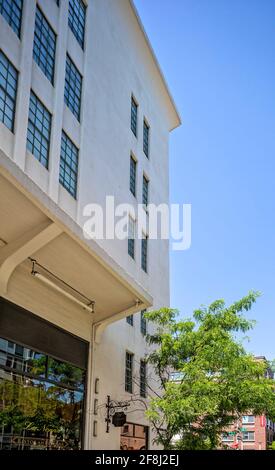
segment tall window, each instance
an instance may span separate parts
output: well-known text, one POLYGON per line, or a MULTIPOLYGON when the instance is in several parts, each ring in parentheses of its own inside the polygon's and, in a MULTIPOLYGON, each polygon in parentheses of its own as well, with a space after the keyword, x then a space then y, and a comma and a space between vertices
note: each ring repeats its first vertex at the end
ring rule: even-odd
POLYGON ((66 67, 65 84, 64 99, 66 104, 78 120, 80 120, 81 99, 82 83, 82 77, 74 64, 67 54, 66 67))
POLYGON ((76 198, 77 190, 78 161, 78 154, 79 152, 77 148, 69 138, 63 131, 62 134, 61 144, 60 167, 60 171, 59 180, 60 182, 74 198, 76 198))
POLYGON ((148 205, 149 187, 149 181, 145 175, 143 175, 143 188, 142 201, 146 208, 147 204, 148 205))
POLYGON ((132 155, 130 158, 130 190, 135 197, 136 195, 136 175, 137 163, 135 159, 134 159, 132 155))
POLYGON ((246 415, 242 416, 242 423, 245 424, 254 424, 255 422, 255 417, 252 415, 246 415))
POLYGON ((36 13, 34 38, 33 57, 35 61, 49 80, 53 85, 54 79, 55 56, 56 40, 56 35, 55 33, 46 19, 39 8, 37 8, 36 13))
POLYGON ((133 315, 130 315, 126 317, 126 321, 129 325, 133 326, 133 315))
POLYGON ((12 132, 14 128, 14 123, 16 100, 17 83, 18 77, 18 73, 11 63, 4 54, 0 50, 0 122, 4 123, 12 132))
POLYGON ((145 309, 141 311, 140 316, 140 330, 143 335, 146 335, 147 333, 147 322, 145 317, 144 316, 145 312, 146 314, 146 309, 145 309))
POLYGON ((85 26, 86 8, 85 3, 81 0, 69 0, 69 7, 68 22, 69 26, 81 47, 84 49, 85 26))
POLYGON ((0 0, 0 13, 11 27, 18 37, 20 37, 21 26, 22 14, 23 4, 23 0, 0 0))
POLYGON ((144 118, 143 127, 143 150, 148 159, 149 157, 149 129, 150 129, 148 124, 147 123, 145 119, 144 118))
POLYGON ((143 360, 141 360, 140 363, 140 396, 144 398, 146 398, 147 394, 147 371, 146 362, 143 360))
POLYGON ((243 437, 243 441, 255 441, 255 432, 253 431, 242 432, 243 437))
POLYGON ((49 112, 33 92, 31 92, 30 99, 29 115, 28 124, 27 143, 27 147, 32 154, 40 161, 42 165, 48 168, 49 154, 50 143, 51 125, 51 115, 49 112))
POLYGON ((125 361, 125 391, 131 393, 133 393, 133 359, 134 355, 128 352, 126 352, 125 361))
POLYGON ((128 253, 134 260, 135 256, 135 220, 130 216, 129 215, 128 228, 128 253))
POLYGON ((131 129, 135 136, 137 136, 137 121, 138 107, 137 103, 132 95, 131 102, 131 129))
POLYGON ((148 236, 144 236, 141 241, 142 242, 141 251, 141 266, 144 272, 145 271, 147 274, 147 270, 148 246, 148 236))

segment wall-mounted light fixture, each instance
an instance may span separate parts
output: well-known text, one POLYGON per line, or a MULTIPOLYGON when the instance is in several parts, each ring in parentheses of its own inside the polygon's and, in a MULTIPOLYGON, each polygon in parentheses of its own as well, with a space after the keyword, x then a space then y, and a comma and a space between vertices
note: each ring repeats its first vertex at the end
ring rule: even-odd
POLYGON ((94 415, 97 415, 98 413, 98 399, 94 399, 94 415))
POLYGON ((36 278, 51 288, 55 290, 63 295, 72 301, 91 313, 94 313, 95 302, 89 299, 74 288, 58 277, 36 261, 36 260, 30 258, 32 265, 32 269, 31 274, 36 278), (87 303, 77 298, 76 295, 77 295, 87 300, 87 303), (42 270, 45 274, 38 271, 37 268, 42 270), (65 287, 64 288, 58 285, 57 282, 65 287), (71 294, 68 290, 74 292, 71 294), (69 290, 64 289, 67 288, 69 290))
POLYGON ((99 392, 99 378, 97 378, 95 379, 94 390, 95 394, 98 394, 99 392))

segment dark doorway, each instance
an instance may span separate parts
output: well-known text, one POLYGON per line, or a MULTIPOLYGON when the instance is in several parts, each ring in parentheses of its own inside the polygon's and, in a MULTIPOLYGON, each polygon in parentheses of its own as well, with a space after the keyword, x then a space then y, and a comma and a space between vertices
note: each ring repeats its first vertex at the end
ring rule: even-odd
POLYGON ((120 441, 120 446, 121 450, 144 450, 148 449, 148 426, 145 426, 133 423, 124 423, 126 424, 122 427, 120 441))

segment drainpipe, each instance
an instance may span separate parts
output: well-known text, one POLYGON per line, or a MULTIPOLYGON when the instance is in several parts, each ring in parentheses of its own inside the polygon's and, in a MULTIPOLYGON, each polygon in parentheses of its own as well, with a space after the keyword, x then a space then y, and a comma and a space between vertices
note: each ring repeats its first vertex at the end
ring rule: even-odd
POLYGON ((94 323, 91 326, 91 331, 89 345, 89 351, 87 373, 87 384, 86 397, 85 420, 85 430, 84 449, 88 450, 92 449, 93 445, 92 424, 93 426, 93 412, 94 406, 93 408, 94 392, 94 371, 95 367, 94 334, 95 336, 94 327, 94 323))

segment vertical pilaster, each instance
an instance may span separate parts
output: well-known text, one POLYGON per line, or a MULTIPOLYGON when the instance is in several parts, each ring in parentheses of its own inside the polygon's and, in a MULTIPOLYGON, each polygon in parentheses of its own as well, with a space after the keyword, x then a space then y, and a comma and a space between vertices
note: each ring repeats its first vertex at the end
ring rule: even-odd
POLYGON ((54 105, 53 110, 51 143, 51 158, 49 164, 49 196, 56 202, 58 202, 59 178, 60 151, 61 145, 61 139, 63 115, 64 95, 65 70, 66 64, 67 37, 68 27, 68 0, 62 0, 60 3, 59 19, 57 37, 55 69, 54 105))
POLYGON ((15 134, 13 156, 14 160, 19 167, 24 171, 25 167, 26 151, 26 142, 28 119, 29 102, 31 85, 32 71, 33 42, 35 18, 36 4, 35 0, 29 0, 24 2, 21 30, 21 40, 20 63, 19 77, 17 93, 16 113, 15 122, 15 134))

